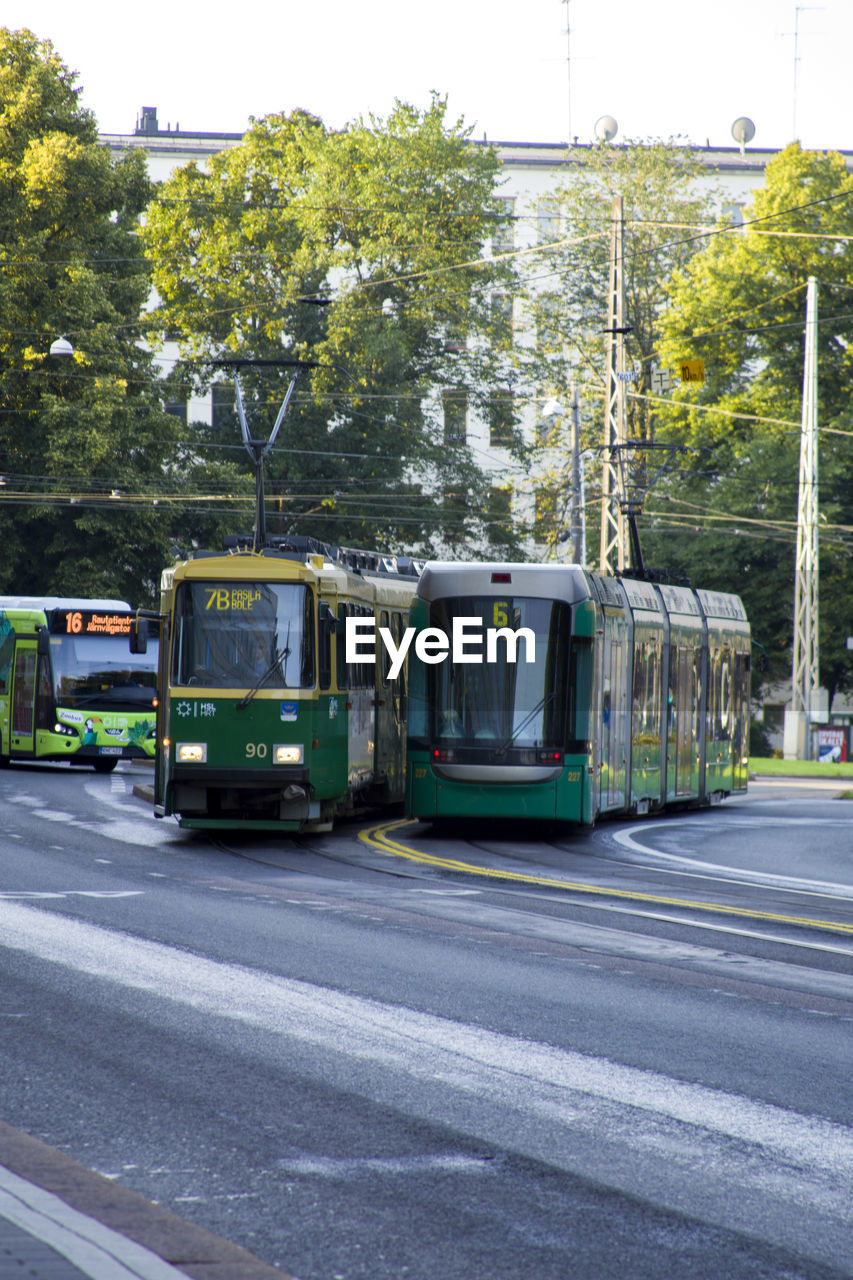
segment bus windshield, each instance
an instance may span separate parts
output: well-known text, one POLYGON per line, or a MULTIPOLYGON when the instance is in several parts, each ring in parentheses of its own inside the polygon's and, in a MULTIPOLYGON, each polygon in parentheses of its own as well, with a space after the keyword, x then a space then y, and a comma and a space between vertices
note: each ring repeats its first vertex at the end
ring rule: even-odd
POLYGON ((464 664, 449 661, 430 667, 428 678, 433 681, 431 739, 437 746, 478 748, 501 757, 512 748, 563 748, 570 631, 570 607, 563 602, 532 598, 482 598, 436 600, 430 608, 430 623, 450 634, 455 617, 481 617, 485 631, 489 628, 530 629, 535 635, 535 661, 528 663, 526 642, 520 638, 514 662, 508 660, 508 645, 503 639, 497 642, 496 661, 464 664))
POLYGON ((262 677, 265 688, 306 688, 314 685, 314 619, 312 590, 300 583, 181 582, 177 592, 172 678, 175 685, 199 685, 211 688, 252 689, 262 677))
POLYGON ((81 708, 102 705, 117 711, 132 711, 150 708, 156 695, 158 646, 157 639, 149 639, 146 654, 131 654, 127 635, 50 635, 50 651, 56 704, 65 708, 81 708))

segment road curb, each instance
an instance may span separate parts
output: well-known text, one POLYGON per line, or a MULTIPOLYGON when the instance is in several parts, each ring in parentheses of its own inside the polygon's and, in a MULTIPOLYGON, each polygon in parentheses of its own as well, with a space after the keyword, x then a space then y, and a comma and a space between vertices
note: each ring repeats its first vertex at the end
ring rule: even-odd
POLYGON ((0 1120, 0 1165, 26 1181, 55 1196, 66 1205, 130 1241, 143 1247, 193 1280, 293 1280, 289 1273, 262 1261, 240 1247, 188 1222, 130 1189, 85 1167, 63 1152, 5 1123, 0 1120))

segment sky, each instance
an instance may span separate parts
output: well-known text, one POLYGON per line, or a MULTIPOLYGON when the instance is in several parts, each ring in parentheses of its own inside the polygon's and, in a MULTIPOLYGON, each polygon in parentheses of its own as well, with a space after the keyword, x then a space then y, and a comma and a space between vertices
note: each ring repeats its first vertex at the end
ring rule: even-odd
POLYGON ((673 137, 700 145, 733 146, 732 123, 745 115, 755 123, 754 147, 781 148, 797 136, 807 148, 853 148, 853 96, 849 91, 849 62, 853 41, 853 4, 848 0, 827 0, 823 5, 798 5, 792 0, 645 0, 432 0, 416 5, 403 0, 206 0, 151 0, 121 5, 112 0, 3 0, 0 21, 9 28, 27 27, 52 42, 63 61, 79 74, 83 103, 94 112, 102 133, 132 134, 142 106, 156 107, 160 126, 192 131, 240 133, 254 116, 304 107, 336 129, 361 116, 388 114, 397 98, 425 108, 433 90, 447 97, 450 114, 492 141, 589 142, 602 115, 618 121, 617 141, 673 137))

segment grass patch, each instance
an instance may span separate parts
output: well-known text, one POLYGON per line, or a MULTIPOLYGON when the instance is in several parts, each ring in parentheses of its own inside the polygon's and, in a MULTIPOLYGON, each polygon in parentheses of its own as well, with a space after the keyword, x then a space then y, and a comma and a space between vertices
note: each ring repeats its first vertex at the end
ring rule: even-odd
POLYGON ((751 774, 778 776, 853 779, 853 762, 828 763, 813 761, 786 760, 771 758, 750 757, 749 770, 751 774))

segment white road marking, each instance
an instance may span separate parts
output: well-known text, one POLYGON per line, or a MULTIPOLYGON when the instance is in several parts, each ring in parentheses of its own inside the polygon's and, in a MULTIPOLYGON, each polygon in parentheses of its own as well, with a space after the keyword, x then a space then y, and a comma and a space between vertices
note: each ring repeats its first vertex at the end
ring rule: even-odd
MULTIPOLYGON (((45 808, 41 798, 24 793, 6 796, 6 803, 25 806, 32 817, 95 833, 106 838, 137 846, 148 847, 173 843, 180 833, 176 823, 158 823, 152 815, 133 802, 115 798, 91 780, 82 787, 91 802, 93 813, 113 811, 116 816, 107 816, 102 820, 77 817, 72 813, 45 808)), ((10 838, 21 839, 20 835, 10 833, 10 838)))
POLYGON ((428 1173, 435 1171, 489 1173, 496 1171, 500 1166, 498 1162, 488 1158, 449 1153, 443 1154, 377 1158, 315 1157, 283 1158, 275 1162, 277 1168, 288 1174, 339 1179, 360 1178, 369 1173, 390 1174, 394 1175, 428 1173))
POLYGON ((41 899, 61 899, 74 896, 98 899, 107 899, 124 898, 134 896, 143 896, 145 891, 72 890, 65 891, 0 891, 0 900, 41 899))
MULTIPOLYGON (((678 824, 689 823, 690 827, 709 826, 719 832, 719 825, 707 820, 669 818, 644 823, 625 830, 612 832, 616 842, 633 852, 641 853, 646 858, 653 858, 677 864, 686 869, 717 873, 714 878, 729 878, 736 883, 746 883, 793 890, 815 896, 829 896, 853 899, 853 886, 757 871, 704 861, 690 856, 665 853, 639 841, 638 835, 649 835, 656 830, 670 831, 678 824)), ((760 826, 765 832, 769 824, 766 817, 726 824, 728 829, 733 825, 749 827, 760 826)), ((830 822, 830 826, 839 825, 846 831, 851 831, 851 824, 830 822)), ((815 826, 815 820, 802 820, 803 824, 813 830, 815 826)), ((779 825, 796 825, 797 820, 784 819, 779 825)))
POLYGON ((72 1208, 58 1197, 28 1182, 0 1165, 0 1214, 44 1242, 75 1265, 91 1280, 186 1280, 186 1275, 144 1247, 72 1208))
MULTIPOLYGON (((595 1057, 300 981, 266 974, 9 901, 0 901, 0 941, 6 946, 133 989, 144 990, 202 1012, 247 1023, 283 1037, 377 1064, 491 1100, 503 1098, 552 1122, 619 1131, 623 1139, 626 1121, 601 1104, 613 1104, 752 1146, 796 1169, 797 1179, 832 1177, 821 1195, 849 1206, 853 1175, 853 1135, 847 1128, 818 1117, 795 1113, 778 1106, 595 1057)), ((667 1142, 674 1148, 683 1145, 667 1123, 667 1142)))

